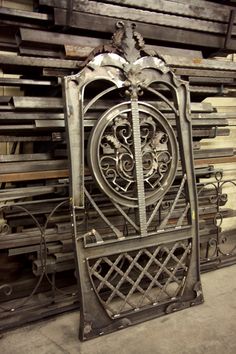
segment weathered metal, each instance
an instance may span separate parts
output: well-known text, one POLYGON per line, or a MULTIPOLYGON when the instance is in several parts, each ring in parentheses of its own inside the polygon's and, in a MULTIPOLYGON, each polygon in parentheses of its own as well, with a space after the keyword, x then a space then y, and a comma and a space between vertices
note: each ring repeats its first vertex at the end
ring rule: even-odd
MULTIPOLYGON (((222 233, 222 226, 224 218, 224 209, 222 209, 222 205, 228 201, 228 196, 225 192, 226 186, 231 186, 236 187, 236 180, 234 179, 226 180, 228 179, 223 179, 223 173, 220 171, 216 171, 212 180, 208 182, 203 183, 198 191, 198 197, 200 197, 203 192, 210 187, 211 189, 213 186, 214 194, 209 197, 209 202, 215 206, 215 211, 213 220, 213 224, 215 229, 215 235, 208 239, 207 244, 206 250, 205 257, 202 257, 202 261, 206 261, 210 259, 218 260, 221 258, 234 257, 236 253, 236 247, 233 241, 234 232, 226 230, 222 233)), ((235 217, 235 212, 233 212, 231 216, 235 217)))
POLYGON ((79 74, 65 78, 64 87, 68 148, 70 156, 70 174, 72 223, 76 248, 81 307, 80 338, 84 340, 132 325, 139 322, 203 302, 199 270, 199 247, 197 202, 193 162, 189 96, 187 84, 176 77, 161 58, 147 56, 142 38, 132 24, 126 26, 120 21, 112 41, 111 53, 96 55, 79 74), (114 92, 116 97, 123 96, 120 102, 100 115, 90 134, 87 152, 87 158, 95 186, 91 188, 84 178, 84 119, 96 101, 114 92), (164 115, 152 105, 145 102, 145 96, 153 95, 168 105, 175 117, 177 129, 176 136, 164 115), (98 216, 100 226, 96 227, 87 220, 85 230, 81 231, 77 224, 77 209, 86 212, 88 204, 95 209, 98 216), (124 224, 117 225, 113 218, 105 215, 103 208, 95 194, 97 184, 107 205, 114 205, 119 216, 123 217, 124 224), (165 197, 175 179, 179 160, 183 169, 171 207, 165 197), (84 104, 88 86, 100 81, 100 92, 84 104), (167 85, 173 97, 173 102, 157 90, 155 84, 167 85), (179 216, 175 221, 171 221, 181 196, 184 206, 179 216), (166 205, 167 211, 164 217, 160 215, 160 207, 166 205))
MULTIPOLYGON (((1 285, 9 284, 13 290, 10 295, 0 292, 1 306, 16 311, 0 311, 0 329, 8 328, 72 308, 75 297, 67 295, 77 292, 73 272, 73 260, 58 262, 54 260, 66 259, 73 248, 71 237, 69 208, 58 209, 50 219, 46 232, 46 247, 44 251, 47 260, 52 257, 53 265, 43 268, 40 258, 41 233, 27 213, 8 205, 23 205, 38 221, 42 227, 57 203, 68 197, 68 170, 64 126, 63 101, 61 97, 61 78, 78 72, 83 66, 76 66, 99 44, 100 54, 109 49, 109 33, 113 32, 116 18, 80 11, 72 6, 68 10, 66 1, 42 0, 46 6, 40 7, 36 0, 34 11, 20 11, 2 7, 0 13, 0 49, 17 53, 17 58, 10 58, 9 53, 5 53, 1 66, 4 76, 0 80, 1 90, 0 103, 0 140, 2 149, 1 156, 0 192, 1 210, 0 217, 1 285), (43 272, 43 279, 33 296, 25 302, 21 299, 30 295, 43 272), (48 166, 37 159, 43 156, 37 154, 48 154, 48 166), (66 287, 64 295, 54 289, 55 282, 58 290, 66 287), (37 266, 37 279, 32 271, 32 264, 37 266), (17 160, 28 160, 26 165, 17 160), (33 165, 29 167, 32 155, 33 165), (62 251, 63 255, 55 256, 62 251)), ((232 143, 211 149, 212 143, 205 145, 205 138, 213 139, 217 136, 229 136, 231 127, 235 125, 235 113, 229 113, 229 107, 223 107, 201 101, 210 96, 235 95, 236 67, 232 57, 226 60, 203 59, 225 46, 228 34, 207 32, 206 23, 218 22, 213 27, 227 29, 230 39, 230 10, 235 7, 207 1, 195 0, 172 2, 172 7, 167 0, 157 1, 109 0, 109 4, 122 5, 122 12, 130 5, 137 10, 143 7, 154 20, 156 11, 163 22, 168 19, 168 26, 156 23, 137 22, 137 29, 141 30, 146 40, 146 49, 154 56, 159 53, 177 76, 189 82, 189 89, 191 97, 191 117, 195 173, 198 183, 198 191, 203 188, 198 197, 201 272, 229 265, 236 261, 234 211, 233 204, 221 197, 219 203, 221 217, 225 221, 217 228, 215 224, 215 216, 217 212, 217 198, 213 198, 215 187, 203 186, 202 177, 208 182, 219 169, 211 166, 218 162, 223 172, 227 163, 236 163, 232 143), (206 32, 187 29, 187 23, 196 26, 197 19, 203 19, 206 32), (178 22, 183 28, 171 27, 171 19, 178 22), (230 226, 225 230, 225 223, 230 226)), ((85 182, 88 192, 85 199, 86 215, 83 210, 77 210, 79 235, 88 232, 87 239, 101 241, 100 234, 110 238, 114 231, 110 231, 104 220, 115 226, 118 236, 120 231, 128 235, 137 232, 137 215, 127 207, 109 201, 100 191, 87 165, 88 138, 98 119, 106 110, 119 104, 121 99, 113 91, 91 106, 84 118, 85 166, 85 182), (90 233, 91 228, 99 231, 90 233)), ((168 215, 181 183, 182 167, 178 166, 174 184, 168 191, 160 206, 158 217, 154 216, 150 227, 164 219, 168 215)), ((162 113, 177 136, 175 114, 168 105, 150 94, 150 98, 142 95, 142 100, 162 113)), ((185 197, 181 194, 169 220, 170 228, 176 224, 185 210, 185 197)), ((153 87, 173 104, 173 98, 166 87, 153 87)), ((89 103, 92 95, 97 96, 99 84, 89 88, 91 95, 84 102, 85 106, 89 103)), ((235 37, 232 42, 223 52, 228 53, 230 48, 235 50, 235 37)), ((148 213, 152 216, 153 209, 148 205, 148 213)), ((83 1, 83 5, 91 5, 91 1, 83 1)), ((224 96, 224 105, 230 106, 227 100, 224 96)), ((117 151, 120 157, 123 153, 118 147, 117 151)), ((232 192, 225 189, 230 198, 232 192)), ((230 178, 236 173, 233 169, 230 178)), ((107 126, 106 132, 112 133, 107 126)), ((75 0, 71 4, 82 2, 75 0)), ((146 172, 151 171, 147 165, 146 172)))

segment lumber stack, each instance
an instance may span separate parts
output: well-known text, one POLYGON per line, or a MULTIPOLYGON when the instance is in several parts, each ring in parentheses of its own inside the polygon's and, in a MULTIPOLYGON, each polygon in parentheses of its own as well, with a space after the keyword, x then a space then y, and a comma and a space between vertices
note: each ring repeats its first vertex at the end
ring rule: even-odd
MULTIPOLYGON (((236 262, 235 213, 233 204, 227 205, 235 190, 224 192, 224 170, 227 165, 226 177, 230 174, 229 182, 235 183, 236 146, 230 139, 236 125, 236 113, 226 105, 216 105, 214 98, 236 97, 236 64, 233 57, 221 57, 236 50, 236 35, 234 14, 235 6, 228 1, 226 5, 208 1, 166 1, 150 1, 116 0, 90 1, 40 0, 32 2, 24 0, 26 9, 19 8, 22 2, 15 2, 15 7, 0 7, 0 70, 0 162, 0 200, 1 204, 0 221, 0 266, 2 276, 0 280, 0 328, 5 328, 77 307, 76 286, 70 216, 68 201, 68 166, 65 133, 64 111, 61 84, 63 76, 78 72, 91 52, 98 47, 97 51, 103 51, 109 41, 118 20, 135 22, 138 30, 144 36, 149 52, 160 54, 176 75, 189 82, 191 101, 192 126, 195 168, 199 197, 199 203, 202 270, 209 270, 236 262), (231 221, 226 228, 219 222, 220 218, 231 221)), ((85 120, 86 140, 98 116, 108 107, 115 104, 115 97, 99 103, 85 120)), ((167 106, 157 101, 156 105, 165 115, 175 130, 174 119, 167 106)), ((122 223, 114 211, 103 205, 104 214, 114 215, 115 222, 122 223)), ((170 204, 175 192, 173 188, 167 193, 170 204)), ((90 211, 89 216, 96 226, 96 213, 90 211)), ((179 216, 183 207, 180 200, 175 217, 179 216)), ((81 223, 77 226, 83 230, 86 222, 81 214, 81 223)), ((162 214, 167 213, 167 205, 162 205, 162 214)), ((91 177, 86 168, 86 179, 91 177)), ((175 188, 179 188, 177 178, 175 188)))

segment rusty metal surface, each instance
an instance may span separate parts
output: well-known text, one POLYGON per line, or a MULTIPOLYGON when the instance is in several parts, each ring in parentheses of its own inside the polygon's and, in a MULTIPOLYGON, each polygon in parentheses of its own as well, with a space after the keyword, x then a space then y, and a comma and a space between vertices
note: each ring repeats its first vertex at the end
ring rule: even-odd
POLYGON ((84 340, 132 325, 145 320, 201 303, 203 299, 200 280, 198 219, 197 200, 193 162, 189 96, 187 84, 176 78, 161 58, 147 56, 142 38, 132 23, 126 26, 120 21, 114 34, 110 53, 96 55, 79 74, 65 78, 64 85, 68 145, 70 156, 70 174, 72 223, 76 248, 81 309, 80 338, 84 340), (90 134, 87 150, 87 154, 92 180, 84 180, 84 119, 95 102, 112 93, 120 97, 120 103, 110 108, 100 115, 90 134), (145 102, 145 98, 150 96, 165 102, 170 108, 175 117, 177 130, 175 134, 162 112, 145 102), (81 210, 86 215, 91 207, 96 211, 99 224, 97 228, 88 218, 82 233, 77 224, 77 210, 81 210), (178 163, 183 168, 178 183, 179 187, 169 208, 166 198, 167 192, 174 184, 178 163), (101 82, 99 91, 85 106, 84 101, 90 84, 101 82), (104 214, 103 202, 109 207, 113 205, 117 211, 117 220, 104 214), (168 86, 173 102, 156 88, 159 84, 168 86), (172 219, 181 196, 183 205, 182 211, 177 219, 172 219), (160 207, 166 203, 168 209, 164 219, 160 214, 160 207), (119 224, 120 216, 126 223, 119 224), (109 83, 108 87, 104 90, 104 82, 109 83))
MULTIPOLYGON (((7 284, 12 289, 11 293, 0 290, 0 299, 2 307, 16 311, 0 311, 0 329, 5 329, 71 308, 78 298, 69 294, 75 293, 74 261, 71 257, 72 244, 70 214, 68 208, 59 208, 50 219, 46 233, 44 254, 47 260, 46 264, 40 259, 41 233, 31 217, 12 204, 23 205, 37 220, 43 229, 47 218, 57 204, 68 197, 68 169, 61 83, 62 77, 76 73, 81 69, 82 60, 98 45, 97 54, 109 51, 109 33, 113 33, 115 18, 74 10, 66 28, 67 1, 42 0, 46 6, 40 7, 39 1, 35 1, 36 8, 32 11, 23 11, 2 7, 0 13, 0 49, 16 53, 18 60, 5 52, 1 66, 4 76, 0 81, 1 87, 0 106, 0 145, 9 147, 1 158, 0 181, 1 222, 0 227, 0 253, 1 285, 7 284), (43 271, 44 277, 32 298, 24 302, 34 289, 43 271), (53 287, 54 282, 49 283, 45 274, 52 278, 55 271, 56 287, 68 296, 62 294, 53 287), (49 159, 43 161, 39 159, 41 155, 49 159)), ((156 11, 160 15, 165 8, 167 16, 162 17, 163 22, 170 14, 176 22, 176 15, 182 28, 142 22, 136 22, 147 42, 146 49, 153 55, 160 54, 178 77, 188 81, 191 100, 191 113, 195 174, 197 179, 201 267, 201 271, 207 271, 235 263, 235 224, 231 221, 235 214, 234 206, 226 197, 220 198, 219 206, 221 218, 217 213, 217 225, 223 217, 220 227, 216 226, 217 200, 214 186, 203 186, 211 181, 215 174, 223 173, 227 163, 235 163, 235 151, 231 146, 214 149, 202 148, 203 139, 224 136, 226 141, 235 122, 235 115, 203 101, 205 97, 235 95, 236 66, 234 62, 211 59, 204 59, 224 46, 227 35, 193 31, 187 28, 186 15, 195 23, 200 19, 217 22, 217 28, 229 29, 230 10, 226 4, 219 6, 212 2, 198 1, 197 7, 193 3, 177 2, 170 7, 166 0, 149 2, 145 6, 154 19, 156 11), (212 166, 220 162, 220 168, 212 166), (225 228, 226 223, 231 223, 229 228, 225 228), (204 5, 204 12, 198 9, 204 5)), ((109 238, 115 233, 118 237, 123 233, 127 236, 138 233, 137 217, 129 208, 114 202, 102 194, 89 169, 88 138, 99 117, 103 115, 106 110, 119 104, 121 99, 115 90, 94 103, 84 117, 85 140, 85 200, 86 218, 82 209, 78 212, 78 233, 87 233, 86 239, 99 243, 104 235, 109 238)), ((148 205, 148 228, 160 225, 170 212, 181 182, 182 167, 178 166, 174 183, 161 203, 157 214, 148 205)), ((145 94, 139 98, 162 113, 177 136, 175 114, 167 104, 160 101, 149 93, 148 100, 145 94)), ((182 192, 168 221, 167 227, 174 227, 185 211, 185 198, 182 192)), ((120 288, 131 287, 132 272, 141 273, 141 268, 137 268, 138 263, 134 258, 134 267, 120 288)), ((160 85, 154 88, 174 104, 167 88, 160 85)), ((114 116, 113 125, 107 126, 105 135, 121 138, 110 129, 119 126, 114 116)), ((145 184, 144 193, 148 193, 147 181, 153 182, 147 175, 153 170, 146 164, 144 179, 145 184)), ((123 273, 129 259, 136 255, 129 253, 127 259, 124 254, 119 264, 123 273)), ((123 5, 135 6, 136 10, 140 9, 142 1, 124 0, 123 5)), ((140 256, 148 261, 153 253, 151 249, 144 245, 145 252, 140 256)), ((95 86, 90 96, 84 102, 86 106, 98 92, 95 86)), ((147 139, 145 149, 146 155, 152 145, 151 139, 147 139)), ((223 187, 225 196, 232 197, 226 183, 223 187)), ((117 268, 103 261, 105 270, 111 266, 114 274, 117 268)), ((117 151, 118 156, 124 156, 124 151, 118 146, 117 151)), ((96 288, 98 280, 93 273, 92 277, 96 288)), ((169 245, 169 258, 175 264, 169 245)), ((108 1, 120 6, 121 0, 108 1)), ((235 181, 225 176, 221 181, 235 181)), ((114 152, 110 155, 105 147, 106 156, 114 157, 114 152)), ((140 119, 147 120, 146 112, 140 119)), ((108 184, 106 189, 112 189, 113 184, 108 184)), ((118 281, 121 272, 112 281, 118 281)), ((105 296, 102 288, 98 295, 105 296)), ((180 245, 178 253, 184 252, 180 245)), ((102 168, 98 182, 104 172, 102 168)), ((235 38, 230 45, 235 46, 235 38)), ((165 273, 165 265, 161 268, 165 273)), ((92 261, 89 266, 93 269, 92 261)))
MULTIPOLYGON (((213 236, 207 240, 207 246, 205 249, 205 254, 202 258, 202 263, 212 260, 218 261, 232 258, 236 256, 236 247, 232 239, 235 231, 231 232, 228 230, 222 231, 224 216, 224 210, 222 206, 226 204, 228 200, 228 196, 226 192, 228 186, 236 187, 236 179, 224 179, 222 171, 217 171, 214 176, 209 183, 209 181, 201 184, 198 193, 198 198, 200 198, 203 192, 209 190, 210 187, 214 192, 208 197, 211 205, 214 205, 214 212, 213 223, 215 231, 213 236)), ((231 217, 235 217, 235 213, 231 213, 231 217)))

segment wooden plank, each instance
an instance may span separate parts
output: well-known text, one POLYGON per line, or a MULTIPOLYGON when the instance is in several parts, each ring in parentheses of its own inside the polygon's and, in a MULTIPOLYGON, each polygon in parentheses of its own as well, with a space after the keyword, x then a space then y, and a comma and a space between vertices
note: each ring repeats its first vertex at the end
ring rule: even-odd
POLYGON ((85 36, 74 35, 62 33, 44 31, 27 29, 25 28, 20 28, 19 33, 19 43, 31 43, 48 44, 51 46, 55 45, 58 46, 70 45, 87 46, 95 47, 108 42, 109 41, 101 38, 97 38, 85 36))
POLYGON ((0 21, 1 25, 12 26, 15 28, 22 27, 23 24, 25 28, 42 29, 41 21, 29 20, 28 21, 28 22, 21 20, 23 21, 18 21, 10 19, 7 19, 7 20, 3 18, 5 16, 0 16, 1 17, 0 21))
POLYGON ((64 45, 65 55, 66 58, 87 58, 91 52, 95 49, 95 47, 89 46, 82 46, 68 45, 64 45))
POLYGON ((14 136, 4 135, 0 135, 0 142, 32 142, 37 141, 41 142, 46 141, 52 141, 52 140, 51 136, 14 136))
MULTIPOLYGON (((50 97, 39 97, 31 96, 33 97, 25 96, 14 96, 10 99, 12 99, 13 105, 15 109, 59 109, 63 109, 63 102, 62 98, 50 97)), ((214 109, 211 103, 207 102, 200 103, 198 102, 191 102, 191 112, 213 112, 214 109)), ((114 100, 101 100, 93 105, 93 110, 101 110, 112 107, 115 104, 120 103, 120 101, 114 100)), ((161 110, 167 112, 171 110, 168 105, 162 102, 152 101, 148 101, 148 103, 152 104, 157 107, 161 110)), ((85 106, 87 101, 85 99, 85 106)))
POLYGON ((199 139, 207 138, 207 139, 211 138, 215 138, 217 136, 229 136, 230 134, 230 129, 219 129, 217 126, 216 128, 206 129, 201 129, 203 128, 197 129, 193 129, 192 132, 193 137, 199 139))
POLYGON ((9 103, 11 99, 11 96, 0 96, 0 104, 5 103, 9 103))
MULTIPOLYGON (((125 9, 122 6, 110 4, 104 4, 103 2, 93 1, 83 1, 83 2, 74 0, 73 5, 73 10, 92 14, 118 18, 126 20, 130 20, 140 22, 151 24, 158 24, 163 26, 167 26, 177 28, 188 29, 205 32, 225 34, 227 31, 227 24, 206 20, 191 18, 186 17, 169 15, 168 13, 161 13, 139 9, 133 7, 131 8, 126 6, 125 9)), ((64 3, 60 0, 55 2, 53 6, 57 7, 64 3)), ((236 31, 236 28, 233 29, 233 35, 236 31)), ((66 8, 68 6, 60 6, 66 8)))
POLYGON ((0 77, 0 85, 7 86, 22 86, 29 85, 34 86, 38 85, 43 86, 50 86, 54 84, 52 80, 40 80, 24 79, 12 78, 0 77))
POLYGON ((78 61, 69 60, 44 58, 33 57, 21 56, 5 55, 1 55, 0 58, 0 65, 9 66, 14 66, 33 67, 46 67, 59 68, 63 68, 78 69, 78 66, 82 63, 78 61))
POLYGON ((0 51, 16 52, 17 52, 18 48, 17 50, 17 46, 18 45, 9 43, 1 42, 0 40, 0 51))
POLYGON ((223 61, 211 59, 194 58, 176 57, 168 55, 163 55, 163 57, 167 64, 171 67, 176 67, 174 68, 180 67, 181 69, 186 68, 195 68, 200 69, 215 70, 219 70, 236 71, 236 62, 223 61))
MULTIPOLYGON (((41 120, 39 119, 45 120, 49 120, 53 119, 60 120, 64 120, 64 114, 62 113, 50 113, 44 112, 46 113, 34 112, 29 112, 31 113, 26 112, 22 113, 23 112, 17 112, 13 111, 15 112, 0 112, 0 121, 3 120, 36 120, 34 119, 41 120)), ((2 121, 1 124, 3 123, 2 121)))
POLYGON ((189 80, 190 84, 193 83, 207 83, 207 85, 211 84, 215 85, 213 84, 235 84, 236 86, 236 80, 235 82, 234 78, 228 77, 230 78, 222 77, 223 78, 218 77, 214 77, 198 76, 189 76, 189 80))
POLYGON ((226 87, 226 86, 219 85, 214 87, 215 86, 204 86, 190 85, 189 87, 190 93, 195 93, 211 95, 212 94, 218 94, 223 95, 221 94, 227 95, 231 95, 235 94, 236 90, 236 88, 229 86, 226 87))
MULTIPOLYGON (((160 6, 162 6, 162 12, 164 9, 164 5, 166 5, 166 12, 171 13, 178 13, 179 10, 184 15, 195 17, 201 16, 202 9, 204 10, 206 18, 210 18, 210 16, 214 16, 215 21, 219 21, 226 14, 225 21, 228 22, 229 13, 232 7, 224 4, 220 6, 212 2, 203 0, 188 0, 187 5, 185 0, 158 0, 158 2, 155 0, 139 0, 138 2, 134 0, 103 0, 103 2, 115 3, 126 3, 126 4, 130 1, 132 1, 136 7, 140 7, 149 8, 153 10, 157 9, 160 6), (200 12, 200 14, 196 13, 194 15, 194 11, 200 12), (208 11, 211 10, 212 14, 208 11), (193 11, 188 13, 187 11, 193 11)), ((39 0, 39 4, 47 6, 63 8, 67 8, 68 4, 67 0, 39 0)), ((89 1, 83 0, 84 3, 88 3, 89 1)), ((75 9, 75 6, 72 7, 75 9)), ((75 2, 79 2, 78 0, 75 2)))
POLYGON ((39 161, 48 160, 52 159, 52 154, 48 153, 34 153, 32 154, 14 154, 16 155, 10 154, 12 155, 6 154, 0 154, 0 162, 4 163, 5 162, 12 162, 31 161, 39 161))
MULTIPOLYGON (((41 235, 39 231, 29 232, 30 231, 26 231, 23 233, 18 233, 6 235, 6 237, 1 237, 0 249, 6 249, 14 247, 12 246, 19 247, 30 245, 38 244, 40 243, 41 235)), ((46 234, 47 242, 59 241, 59 240, 72 238, 71 237, 71 232, 66 233, 62 234, 62 233, 58 234, 55 230, 47 230, 46 234)))
POLYGON ((18 48, 19 50, 20 55, 24 55, 38 57, 42 57, 59 58, 63 58, 63 54, 62 51, 58 50, 53 50, 37 48, 29 48, 21 46, 18 48))
POLYGON ((15 109, 20 109, 24 108, 29 109, 35 108, 34 109, 62 109, 63 107, 62 99, 61 98, 49 97, 38 97, 18 96, 13 96, 13 98, 12 98, 15 109))
MULTIPOLYGON (((205 32, 225 34, 227 33, 227 25, 225 24, 212 21, 209 21, 179 16, 173 16, 168 14, 126 7, 124 8, 120 6, 109 4, 103 4, 105 3, 90 0, 89 2, 83 2, 74 0, 74 10, 99 15, 114 17, 118 17, 125 20, 129 20, 147 23, 152 24, 157 24, 171 27, 184 29, 188 29, 205 32)), ((231 34, 235 34, 236 30, 235 26, 234 26, 231 34)))
POLYGON ((233 148, 223 148, 219 149, 215 148, 217 149, 203 149, 196 151, 194 151, 194 157, 195 159, 216 158, 227 157, 234 156, 235 154, 235 152, 233 148))
POLYGON ((0 42, 14 45, 15 44, 16 44, 15 36, 16 34, 16 28, 7 26, 3 26, 1 23, 0 40, 0 42))
POLYGON ((230 7, 223 5, 217 7, 211 6, 211 3, 207 3, 202 1, 200 5, 199 0, 193 4, 182 0, 182 3, 177 3, 173 2, 170 5, 170 1, 162 0, 158 0, 158 2, 155 0, 102 0, 103 2, 107 3, 118 4, 122 6, 124 5, 136 8, 154 10, 154 11, 163 12, 176 15, 182 15, 190 17, 199 18, 216 21, 228 23, 230 11, 230 7))
POLYGON ((208 163, 213 165, 216 164, 236 163, 236 156, 233 156, 229 157, 221 157, 217 158, 203 159, 195 160, 194 163, 195 166, 200 166, 200 165, 208 163))
MULTIPOLYGON (((202 53, 200 51, 194 50, 181 49, 181 48, 168 47, 153 45, 146 45, 147 50, 148 49, 155 50, 156 52, 157 53, 162 55, 165 54, 176 56, 185 56, 194 58, 198 57, 202 57, 202 53)), ((96 47, 88 46, 65 45, 64 45, 65 55, 66 57, 71 58, 87 58, 94 48, 96 47)))
POLYGON ((52 18, 49 14, 45 13, 36 12, 30 11, 26 11, 18 9, 4 7, 0 7, 0 16, 3 15, 7 16, 18 17, 22 18, 26 20, 29 19, 41 21, 48 21, 52 18))
MULTIPOLYGON (((162 26, 158 24, 150 24, 133 21, 136 25, 137 29, 145 39, 152 39, 158 41, 159 45, 161 42, 170 43, 177 43, 194 46, 210 48, 224 48, 224 36, 216 36, 215 34, 205 33, 203 31, 200 35, 198 31, 162 26)), ((115 26, 120 17, 111 17, 91 14, 80 12, 73 12, 70 19, 70 27, 75 28, 83 29, 87 30, 93 24, 92 30, 107 33, 114 33, 115 26)), ((56 25, 65 26, 67 18, 67 10, 54 8, 54 21, 56 25)), ((228 48, 230 50, 236 50, 236 40, 233 38, 228 48)))
POLYGON ((30 186, 30 187, 17 188, 1 189, 0 192, 0 200, 1 202, 5 200, 14 200, 18 198, 33 197, 31 196, 53 193, 58 190, 66 187, 61 184, 54 184, 56 185, 42 186, 38 186, 34 187, 30 186))
POLYGON ((173 68, 173 72, 174 71, 176 75, 183 76, 205 77, 222 78, 234 78, 232 79, 236 78, 236 71, 227 71, 227 69, 225 70, 214 70, 195 68, 186 68, 176 67, 178 68, 173 68))
MULTIPOLYGON (((235 154, 235 150, 232 148, 217 148, 215 149, 204 149, 194 150, 194 158, 197 159, 210 158, 214 158, 234 156, 235 154)), ((61 156, 65 157, 67 156, 67 152, 66 149, 59 149, 55 151, 55 156, 61 156)))
MULTIPOLYGON (((64 118, 64 113, 58 113, 52 114, 45 113, 45 115, 42 113, 33 113, 5 112, 0 113, 0 121, 4 121, 2 125, 0 125, 0 129, 15 129, 15 125, 11 128, 12 125, 9 126, 9 121, 21 120, 23 121, 27 120, 34 121, 35 119, 35 127, 65 127, 64 118)), ((216 113, 212 115, 208 114, 193 113, 191 114, 192 124, 194 127, 199 126, 206 127, 213 126, 228 126, 229 124, 227 120, 229 117, 226 113, 225 117, 224 114, 216 113)), ((97 120, 97 112, 95 111, 89 115, 85 117, 85 126, 94 126, 97 120)), ((172 125, 175 125, 175 121, 174 114, 166 113, 165 116, 172 125)), ((20 127, 22 125, 17 125, 20 127)))
POLYGON ((71 70, 62 69, 58 68, 43 68, 42 72, 42 76, 51 77, 61 77, 71 75, 71 70))
MULTIPOLYGON (((188 0, 188 4, 189 3, 192 5, 199 5, 207 7, 205 8, 219 9, 219 7, 219 2, 223 3, 222 2, 221 0, 188 0)), ((171 3, 172 6, 172 3, 179 3, 183 4, 186 3, 186 0, 169 0, 171 3)), ((234 8, 233 7, 229 5, 229 4, 231 0, 229 0, 227 5, 226 3, 220 5, 222 7, 224 7, 230 10, 230 9, 234 8)), ((234 0, 231 1, 234 2, 234 0)), ((234 7, 233 3, 232 4, 234 7)))
POLYGON ((47 161, 26 161, 20 162, 16 164, 10 162, 2 163, 1 165, 0 176, 0 180, 2 183, 1 177, 2 173, 4 175, 8 173, 8 174, 15 173, 19 173, 23 172, 24 173, 31 172, 46 171, 51 169, 52 170, 63 170, 67 167, 68 161, 66 160, 49 160, 47 161))
MULTIPOLYGON (((211 112, 207 113, 191 113, 191 118, 194 119, 220 119, 227 120, 231 118, 236 118, 236 113, 217 112, 216 112, 211 112)), ((1 113, 0 116, 1 118, 1 113)), ((7 114, 9 114, 8 112, 7 114)))
POLYGON ((69 172, 66 168, 61 170, 51 170, 43 171, 25 172, 21 172, 9 174, 10 173, 2 174, 0 176, 0 182, 7 182, 28 181, 32 180, 49 179, 54 179, 67 177, 69 176, 69 172))
MULTIPOLYGON (((65 169, 61 170, 49 170, 45 171, 25 172, 12 173, 10 174, 8 173, 0 175, 0 182, 6 182, 27 181, 33 180, 48 179, 52 179, 65 178, 69 177, 69 171, 68 169, 65 169)), ((206 164, 211 165, 209 164, 219 163, 236 162, 236 157, 234 156, 232 157, 223 158, 207 159, 203 159, 195 160, 195 162, 194 163, 196 167, 201 166, 206 166, 206 164)))
MULTIPOLYGON (((227 126, 229 125, 227 121, 222 119, 223 120, 217 119, 193 119, 191 120, 192 124, 194 130, 197 127, 212 127, 210 126, 216 127, 223 126, 227 126)), ((65 124, 64 120, 51 120, 49 121, 45 120, 41 120, 37 121, 36 119, 35 124, 36 128, 46 128, 50 129, 51 128, 56 129, 61 128, 65 128, 65 124)), ((85 118, 84 125, 86 127, 94 127, 97 122, 97 117, 92 117, 88 116, 85 118)), ((169 123, 174 127, 176 126, 176 123, 175 119, 168 119, 169 123)), ((6 129, 9 129, 9 125, 8 128, 6 129)), ((1 125, 0 128, 1 130, 1 125)))
POLYGON ((209 104, 209 101, 214 101, 214 106, 219 107, 226 107, 224 108, 231 107, 236 107, 236 97, 216 97, 212 98, 207 98, 203 101, 208 101, 209 104))
POLYGON ((1 127, 1 131, 2 133, 6 131, 28 130, 34 130, 35 128, 35 124, 17 124, 19 125, 15 124, 8 124, 6 125, 2 125, 1 127))
POLYGON ((23 247, 13 248, 9 249, 8 254, 10 256, 14 256, 22 254, 26 254, 34 252, 40 252, 40 245, 33 245, 31 246, 27 246, 23 247))
MULTIPOLYGON (((0 182, 9 182, 33 180, 45 179, 49 179, 64 178, 69 176, 69 172, 66 168, 61 170, 52 170, 42 171, 26 172, 10 173, 12 174, 7 173, 3 174, 0 175, 0 182)), ((196 167, 205 165, 207 164, 212 165, 210 164, 227 163, 235 163, 236 161, 236 156, 229 156, 231 157, 215 158, 198 159, 193 162, 196 167)))
POLYGON ((35 124, 36 128, 63 128, 65 127, 65 123, 64 120, 35 120, 35 124))

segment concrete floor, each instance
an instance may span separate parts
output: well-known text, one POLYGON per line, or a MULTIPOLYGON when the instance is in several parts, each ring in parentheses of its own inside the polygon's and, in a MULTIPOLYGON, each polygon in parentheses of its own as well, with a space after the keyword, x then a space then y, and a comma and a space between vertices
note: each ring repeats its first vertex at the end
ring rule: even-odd
POLYGON ((236 265, 202 275, 202 280, 205 299, 204 304, 135 326, 124 330, 82 343, 77 338, 79 319, 79 314, 76 312, 59 316, 53 319, 5 333, 0 341, 0 354, 11 354, 116 354, 236 354, 236 265))

